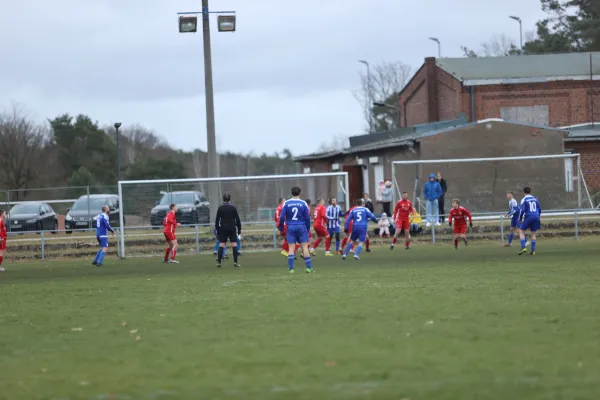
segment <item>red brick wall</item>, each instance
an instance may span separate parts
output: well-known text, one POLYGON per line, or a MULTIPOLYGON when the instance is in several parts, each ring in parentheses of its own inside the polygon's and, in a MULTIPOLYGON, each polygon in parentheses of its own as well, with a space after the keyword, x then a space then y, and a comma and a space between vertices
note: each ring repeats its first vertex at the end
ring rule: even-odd
POLYGON ((566 142, 565 147, 571 150, 575 153, 581 154, 581 163, 583 175, 586 183, 591 191, 596 191, 600 190, 600 142, 595 141, 593 142, 566 142))
MULTIPOLYGON (((505 107, 524 106, 547 105, 549 109, 549 124, 556 127, 590 122, 593 118, 596 122, 600 117, 600 97, 597 93, 600 89, 600 81, 563 81, 559 82, 552 82, 528 84, 493 85, 475 86, 475 119, 497 118, 501 117, 500 108, 505 107), (592 108, 594 109, 594 117, 591 113, 592 108), (594 89, 589 89, 592 84, 594 89)), ((469 98, 470 88, 465 87, 463 91, 465 97, 469 98)), ((471 106, 463 103, 463 107, 468 106, 462 111, 468 113, 471 106)))

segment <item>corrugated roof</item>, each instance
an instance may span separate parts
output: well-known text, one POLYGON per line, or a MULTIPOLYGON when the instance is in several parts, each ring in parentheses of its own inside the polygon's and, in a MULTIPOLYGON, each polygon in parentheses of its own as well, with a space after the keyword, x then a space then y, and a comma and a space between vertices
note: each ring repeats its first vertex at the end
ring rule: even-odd
POLYGON ((495 83, 490 81, 499 81, 496 83, 520 83, 560 80, 589 79, 591 74, 594 79, 600 79, 600 51, 590 53, 574 53, 512 56, 496 57, 450 58, 444 58, 436 59, 436 65, 445 71, 451 74, 468 85, 486 84, 495 83))
POLYGON ((590 123, 567 126, 561 128, 568 132, 568 141, 587 140, 600 140, 600 123, 591 123, 590 123))

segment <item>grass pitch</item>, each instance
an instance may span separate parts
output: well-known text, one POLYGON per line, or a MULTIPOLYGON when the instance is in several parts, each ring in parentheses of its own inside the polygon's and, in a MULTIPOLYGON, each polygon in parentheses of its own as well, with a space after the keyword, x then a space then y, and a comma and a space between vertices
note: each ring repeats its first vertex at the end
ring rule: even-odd
POLYGON ((218 271, 212 256, 183 257, 179 265, 163 265, 158 258, 118 261, 107 257, 105 269, 95 268, 82 260, 7 265, 8 272, 0 276, 0 399, 432 399, 596 399, 600 397, 600 264, 599 240, 540 240, 537 256, 516 256, 517 249, 477 243, 457 251, 446 245, 419 245, 410 250, 377 248, 357 261, 319 255, 314 261, 315 274, 303 274, 303 262, 298 260, 296 275, 287 274, 286 259, 277 253, 246 254, 241 259, 244 268, 235 271, 230 260, 218 271))

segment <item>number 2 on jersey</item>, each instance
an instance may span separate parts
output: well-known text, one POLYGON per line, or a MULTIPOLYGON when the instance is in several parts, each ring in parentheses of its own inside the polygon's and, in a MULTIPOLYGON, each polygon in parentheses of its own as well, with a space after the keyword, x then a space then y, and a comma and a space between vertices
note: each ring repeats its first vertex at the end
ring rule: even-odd
POLYGON ((298 219, 298 209, 297 207, 293 207, 292 209, 293 217, 292 215, 292 220, 297 221, 298 219))

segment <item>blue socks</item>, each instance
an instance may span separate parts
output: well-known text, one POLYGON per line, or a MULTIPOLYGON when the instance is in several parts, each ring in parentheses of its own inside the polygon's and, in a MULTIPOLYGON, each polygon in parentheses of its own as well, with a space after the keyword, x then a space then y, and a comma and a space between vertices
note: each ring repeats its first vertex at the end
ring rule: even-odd
POLYGON ((312 269, 312 261, 310 256, 304 259, 306 264, 306 268, 311 269, 312 269))
POLYGON ((241 241, 238 236, 236 243, 237 243, 237 246, 238 252, 241 252, 242 247, 241 246, 241 241))
POLYGON ((531 243, 531 251, 534 252, 535 252, 536 248, 536 240, 532 240, 531 243))
POLYGON ((526 244, 527 240, 524 238, 525 239, 520 239, 520 241, 521 249, 525 249, 526 248, 526 244))
POLYGON ((94 263, 100 263, 100 260, 99 262, 102 253, 103 253, 101 248, 97 253, 94 259, 94 263))
POLYGON ((514 232, 510 232, 508 236, 508 243, 510 246, 514 238, 514 232))
POLYGON ((217 240, 214 246, 213 252, 215 253, 219 251, 218 250, 220 244, 218 240, 217 240))
POLYGON ((362 245, 358 245, 355 252, 355 257, 358 257, 362 249, 362 245))
POLYGON ((98 256, 97 254, 97 259, 96 263, 98 264, 102 264, 106 253, 101 250, 100 249, 98 256))
POLYGON ((349 241, 349 243, 347 245, 346 249, 344 251, 344 256, 347 256, 351 249, 353 244, 353 242, 349 241))
POLYGON ((340 248, 340 240, 337 240, 336 238, 336 252, 338 252, 340 248))
POLYGON ((295 255, 293 253, 289 253, 288 258, 288 264, 289 270, 293 270, 294 266, 295 255))

